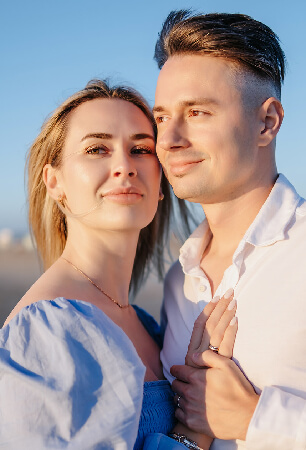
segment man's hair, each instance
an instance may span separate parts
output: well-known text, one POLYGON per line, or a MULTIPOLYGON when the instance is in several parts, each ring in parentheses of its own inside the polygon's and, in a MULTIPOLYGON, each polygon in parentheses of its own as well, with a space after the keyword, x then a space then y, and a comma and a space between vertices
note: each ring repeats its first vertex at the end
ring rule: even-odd
POLYGON ((156 44, 154 57, 160 70, 170 56, 182 54, 201 54, 225 58, 262 79, 272 82, 276 89, 277 94, 280 99, 281 91, 281 85, 284 79, 286 62, 284 53, 280 46, 278 36, 267 26, 246 15, 238 14, 216 13, 201 15, 195 15, 189 10, 171 11, 164 23, 156 44))

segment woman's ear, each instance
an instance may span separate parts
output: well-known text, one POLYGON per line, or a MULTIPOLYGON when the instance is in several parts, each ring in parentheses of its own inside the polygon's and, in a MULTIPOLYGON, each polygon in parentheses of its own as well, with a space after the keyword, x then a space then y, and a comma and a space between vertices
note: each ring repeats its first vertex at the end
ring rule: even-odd
POLYGON ((64 193, 60 182, 59 171, 50 164, 46 164, 43 169, 43 180, 45 184, 48 193, 50 197, 57 201, 59 197, 64 195, 64 193))
POLYGON ((274 97, 270 97, 261 105, 260 110, 260 118, 262 126, 260 131, 259 142, 259 146, 262 147, 269 145, 275 138, 281 126, 283 119, 284 115, 284 111, 281 102, 274 97))

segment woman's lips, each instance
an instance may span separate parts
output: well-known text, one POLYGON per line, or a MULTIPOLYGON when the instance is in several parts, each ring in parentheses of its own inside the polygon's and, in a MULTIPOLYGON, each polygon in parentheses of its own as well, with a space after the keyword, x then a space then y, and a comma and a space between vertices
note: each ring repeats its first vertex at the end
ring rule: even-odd
POLYGON ((124 187, 117 187, 119 188, 115 188, 103 193, 102 196, 103 198, 116 203, 129 205, 127 204, 133 204, 137 202, 142 199, 143 195, 141 191, 138 188, 134 187, 122 188, 124 187))

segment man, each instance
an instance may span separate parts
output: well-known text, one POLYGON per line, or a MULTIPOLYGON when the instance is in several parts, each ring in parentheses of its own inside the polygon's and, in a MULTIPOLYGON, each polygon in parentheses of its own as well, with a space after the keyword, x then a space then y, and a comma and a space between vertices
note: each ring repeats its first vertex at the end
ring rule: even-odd
POLYGON ((170 367, 175 378, 173 389, 179 396, 178 418, 189 427, 215 437, 211 448, 298 449, 306 447, 306 297, 304 288, 306 267, 306 203, 284 176, 278 174, 275 161, 276 137, 282 122, 281 87, 285 70, 285 59, 277 38, 270 28, 246 16, 235 14, 212 14, 193 16, 183 10, 168 15, 156 45, 155 57, 161 70, 157 85, 154 112, 158 128, 157 154, 177 197, 202 205, 206 218, 181 248, 180 259, 170 270, 166 279, 163 313, 167 323, 162 358, 166 376, 171 380, 170 367), (199 363, 208 367, 199 369, 183 365, 194 322, 206 303, 230 288, 234 288, 237 304, 238 331, 233 354, 235 363, 209 351, 205 352, 199 363))

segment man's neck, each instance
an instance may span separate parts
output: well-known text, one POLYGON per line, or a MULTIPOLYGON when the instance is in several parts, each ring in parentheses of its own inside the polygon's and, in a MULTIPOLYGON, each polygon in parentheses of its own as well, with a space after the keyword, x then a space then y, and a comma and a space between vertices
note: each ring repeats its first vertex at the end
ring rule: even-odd
POLYGON ((205 250, 200 264, 208 279, 211 287, 211 293, 214 295, 223 277, 225 271, 232 263, 233 256, 241 240, 252 223, 269 195, 273 185, 272 184, 264 188, 262 187, 249 191, 245 194, 227 202, 218 204, 202 205, 212 234, 211 239, 205 250))
POLYGON ((273 186, 273 182, 269 185, 259 187, 248 192, 243 195, 225 203, 202 205, 204 211, 212 234, 212 238, 210 244, 210 252, 219 257, 232 257, 234 253, 245 233, 252 223, 269 195, 273 186))

